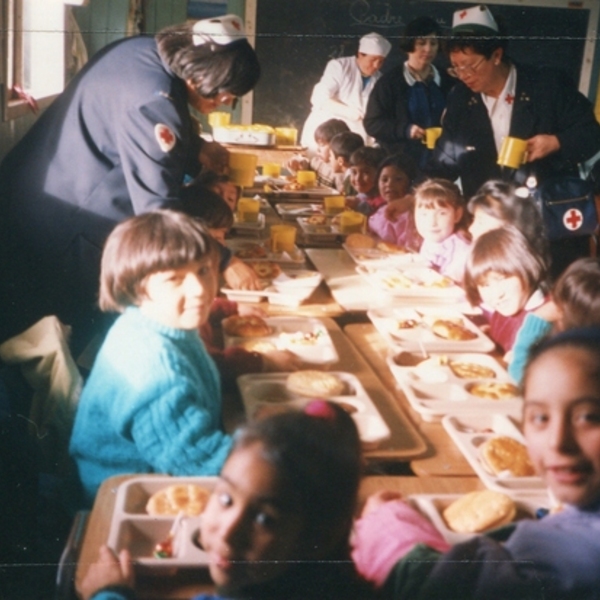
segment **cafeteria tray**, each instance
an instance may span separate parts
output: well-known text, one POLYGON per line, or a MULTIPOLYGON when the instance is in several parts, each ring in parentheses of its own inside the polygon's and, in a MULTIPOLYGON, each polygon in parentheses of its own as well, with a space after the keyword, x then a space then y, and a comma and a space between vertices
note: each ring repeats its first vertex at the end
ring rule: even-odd
POLYGON ((412 408, 416 411, 427 421, 437 421, 446 415, 473 415, 493 411, 520 417, 523 405, 519 390, 507 373, 492 356, 484 354, 434 354, 426 359, 415 353, 393 351, 388 355, 387 364, 412 408), (471 392, 474 386, 496 386, 504 386, 508 393, 515 392, 504 399, 492 399, 479 396, 471 392), (456 364, 456 369, 465 364, 481 371, 480 375, 464 373, 462 377, 457 375, 451 366, 456 364), (411 363, 419 361, 415 366, 404 366, 398 363, 411 363))
POLYGON ((542 479, 538 476, 514 477, 509 475, 505 476, 491 474, 482 463, 480 457, 480 446, 489 439, 498 436, 507 436, 515 439, 521 443, 525 443, 523 435, 512 419, 507 415, 495 413, 482 414, 474 415, 448 415, 442 418, 442 425, 486 487, 509 494, 515 492, 529 492, 546 488, 542 479))
POLYGON ((323 242, 329 242, 336 241, 342 234, 338 226, 332 222, 330 218, 323 224, 312 224, 308 221, 310 217, 298 217, 297 221, 303 233, 304 239, 308 242, 312 242, 316 243, 323 242))
MULTIPOLYGON (((453 502, 461 498, 462 494, 416 494, 407 496, 406 501, 419 512, 428 519, 449 544, 454 545, 468 540, 481 533, 462 533, 456 532, 449 528, 443 516, 443 511, 453 502)), ((538 509, 550 510, 551 503, 548 494, 541 490, 537 493, 517 495, 510 495, 516 506, 516 515, 513 522, 525 519, 536 519, 538 509)))
POLYGON ((418 253, 410 252, 403 253, 399 252, 387 252, 378 248, 351 248, 346 244, 341 245, 348 254, 358 265, 362 265, 366 267, 379 268, 409 267, 418 266, 426 266, 430 263, 418 253))
POLYGON ((399 347, 404 350, 410 351, 447 352, 492 352, 495 348, 494 342, 487 336, 471 321, 460 312, 443 306, 422 306, 418 310, 406 307, 393 307, 389 306, 367 310, 367 315, 376 328, 392 347, 399 347), (451 340, 440 337, 432 331, 432 325, 438 319, 451 321, 461 325, 473 335, 473 339, 463 340, 451 340))
POLYGON ((264 319, 273 331, 270 335, 262 337, 241 337, 224 334, 224 347, 241 346, 247 343, 258 341, 273 344, 277 350, 289 350, 307 363, 320 364, 329 364, 338 362, 339 357, 328 331, 322 321, 316 318, 300 317, 270 317, 264 319))
MULTIPOLYGON (((286 385, 288 373, 273 373, 269 374, 251 374, 243 375, 237 378, 238 386, 248 418, 254 418, 260 414, 273 410, 277 411, 278 407, 301 408, 307 404, 313 398, 295 394, 288 391, 286 385)), ((346 393, 326 399, 339 404, 350 413, 356 423, 362 443, 374 448, 381 442, 390 437, 390 429, 380 414, 377 408, 356 376, 348 372, 328 371, 338 376, 345 384, 346 393)))
POLYGON ((168 537, 176 517, 172 516, 157 516, 147 514, 145 508, 149 498, 156 492, 173 484, 195 484, 212 491, 216 484, 218 477, 176 477, 146 476, 142 475, 125 481, 118 486, 108 537, 108 546, 116 553, 125 548, 129 550, 136 568, 151 571, 159 571, 164 573, 164 569, 208 567, 209 557, 196 541, 200 522, 200 516, 183 517, 173 539, 173 556, 168 558, 157 558, 152 555, 156 544, 165 541, 168 537))
POLYGON ((308 217, 308 216, 324 214, 323 203, 276 203, 275 209, 282 219, 291 219, 295 220, 299 217, 308 217))
POLYGON ((259 262, 263 261, 276 262, 284 266, 295 266, 304 265, 306 258, 304 251, 295 244, 292 252, 272 252, 268 240, 252 242, 244 239, 228 239, 225 244, 232 252, 234 256, 246 261, 259 262), (252 249, 256 249, 261 256, 239 256, 239 254, 252 249))
POLYGON ((258 217, 257 221, 239 221, 237 211, 234 215, 234 222, 231 228, 239 231, 254 232, 259 232, 265 229, 266 220, 265 215, 261 212, 258 213, 258 217))

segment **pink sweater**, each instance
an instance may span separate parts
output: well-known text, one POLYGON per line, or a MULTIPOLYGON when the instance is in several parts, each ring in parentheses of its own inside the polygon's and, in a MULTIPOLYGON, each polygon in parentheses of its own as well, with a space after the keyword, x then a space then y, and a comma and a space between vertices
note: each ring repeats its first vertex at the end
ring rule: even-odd
POLYGON ((369 230, 378 236, 384 241, 405 247, 411 250, 418 251, 422 241, 416 229, 412 210, 408 210, 400 214, 396 220, 392 221, 386 218, 385 213, 386 205, 382 205, 369 219, 368 222, 369 230))

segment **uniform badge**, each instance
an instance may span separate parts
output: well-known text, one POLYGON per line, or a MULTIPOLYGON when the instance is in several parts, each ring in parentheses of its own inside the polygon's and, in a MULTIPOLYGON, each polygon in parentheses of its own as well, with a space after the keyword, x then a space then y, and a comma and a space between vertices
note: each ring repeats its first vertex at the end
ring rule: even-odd
POLYGON ((583 214, 578 209, 572 208, 565 213, 563 217, 563 224, 567 230, 574 231, 578 229, 583 225, 584 219, 583 214))
POLYGON ((157 123, 154 128, 155 136, 160 148, 164 152, 168 152, 172 150, 175 145, 177 138, 168 126, 161 123, 157 123))

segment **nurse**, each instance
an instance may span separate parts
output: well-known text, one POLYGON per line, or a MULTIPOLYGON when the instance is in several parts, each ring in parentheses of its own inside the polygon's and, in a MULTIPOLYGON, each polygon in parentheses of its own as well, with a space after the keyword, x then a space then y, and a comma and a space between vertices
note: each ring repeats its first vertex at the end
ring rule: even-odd
POLYGON ((314 131, 322 123, 333 118, 340 119, 346 122, 351 130, 361 135, 366 143, 372 141, 367 135, 363 125, 363 120, 369 96, 376 82, 381 75, 380 70, 387 55, 391 48, 390 42, 375 32, 364 35, 360 40, 357 55, 333 59, 328 62, 320 81, 314 87, 311 98, 312 110, 304 125, 301 138, 301 144, 311 150, 316 151, 316 143, 314 139, 314 131))
MULTIPOLYGON (((116 224, 131 216, 159 208, 181 209, 180 196, 184 175, 195 176, 201 168, 200 160, 217 168, 226 164, 227 152, 220 146, 204 142, 198 135, 188 106, 207 114, 221 105, 229 106, 255 86, 261 72, 256 55, 245 37, 240 17, 231 15, 168 27, 154 37, 140 36, 121 40, 102 49, 73 80, 0 165, 0 245, 0 341, 16 335, 46 315, 54 314, 67 324, 89 326, 96 305, 101 251, 105 238, 116 224)), ((244 264, 234 263, 224 272, 230 286, 253 286, 244 264)))

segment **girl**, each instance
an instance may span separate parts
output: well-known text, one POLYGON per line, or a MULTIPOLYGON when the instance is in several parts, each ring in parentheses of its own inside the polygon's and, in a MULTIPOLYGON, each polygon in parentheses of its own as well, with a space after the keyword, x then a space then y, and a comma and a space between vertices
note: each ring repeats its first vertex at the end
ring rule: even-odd
POLYGON ((80 399, 70 445, 70 454, 76 463, 87 506, 91 505, 99 486, 104 479, 115 474, 160 472, 178 475, 211 475, 219 472, 231 446, 231 438, 221 430, 221 394, 218 372, 199 337, 197 328, 207 320, 216 291, 218 254, 211 239, 199 223, 184 214, 170 211, 154 211, 128 220, 117 226, 108 238, 103 254, 101 268, 100 307, 103 311, 116 311, 122 313, 111 328, 99 352, 80 399))
POLYGON ((379 209, 370 217, 368 223, 369 229, 383 240, 392 243, 414 250, 419 250, 421 240, 415 227, 413 212, 413 198, 409 193, 412 182, 416 176, 416 169, 412 160, 406 155, 398 153, 387 158, 380 164, 378 174, 378 184, 379 194, 383 202, 379 209))
MULTIPOLYGON (((233 449, 223 468, 220 478, 203 514, 201 528, 201 544, 210 556, 210 573, 220 597, 284 600, 341 600, 370 598, 373 590, 357 576, 349 556, 349 538, 357 497, 361 468, 360 440, 352 418, 336 404, 318 400, 309 403, 303 410, 283 413, 250 423, 235 434, 233 449)), ((83 598, 120 600, 128 596, 98 589, 104 586, 132 586, 126 550, 119 561, 103 546, 99 563, 92 565, 82 586, 83 598)))
POLYGON ((479 536, 456 546, 443 556, 422 544, 423 535, 408 527, 410 517, 423 518, 396 498, 389 503, 380 495, 377 500, 378 506, 358 522, 355 531, 354 557, 361 572, 370 574, 371 579, 380 583, 387 579, 386 597, 437 600, 523 598, 581 599, 592 600, 600 598, 600 544, 598 533, 600 526, 600 327, 568 330, 544 341, 532 352, 524 377, 524 433, 531 460, 552 494, 563 506, 562 510, 539 520, 520 520, 502 544, 487 536, 479 536), (379 556, 380 540, 368 534, 389 511, 390 505, 402 504, 405 509, 404 517, 385 520, 387 540, 395 540, 397 551, 390 550, 385 563, 375 572, 368 559, 379 556), (399 558, 392 575, 390 571, 399 558))
POLYGON ((473 306, 481 304, 484 311, 492 311, 488 315, 490 330, 490 337, 507 353, 512 349, 517 333, 527 313, 541 306, 545 301, 545 290, 546 268, 544 260, 536 253, 521 233, 515 227, 505 227, 487 232, 478 239, 468 257, 465 270, 464 283, 467 298, 473 306))
POLYGON ((354 198, 350 197, 346 197, 346 203, 348 207, 369 216, 386 202, 378 194, 377 178, 379 165, 385 158, 385 152, 379 148, 368 146, 364 146, 354 151, 350 157, 350 182, 351 186, 357 193, 354 198))
POLYGON ((462 282, 465 265, 470 248, 470 244, 465 235, 466 216, 464 199, 458 187, 452 182, 441 179, 430 179, 421 184, 414 190, 415 200, 415 222, 416 228, 423 240, 419 253, 428 260, 430 264, 442 273, 456 281, 462 282))

